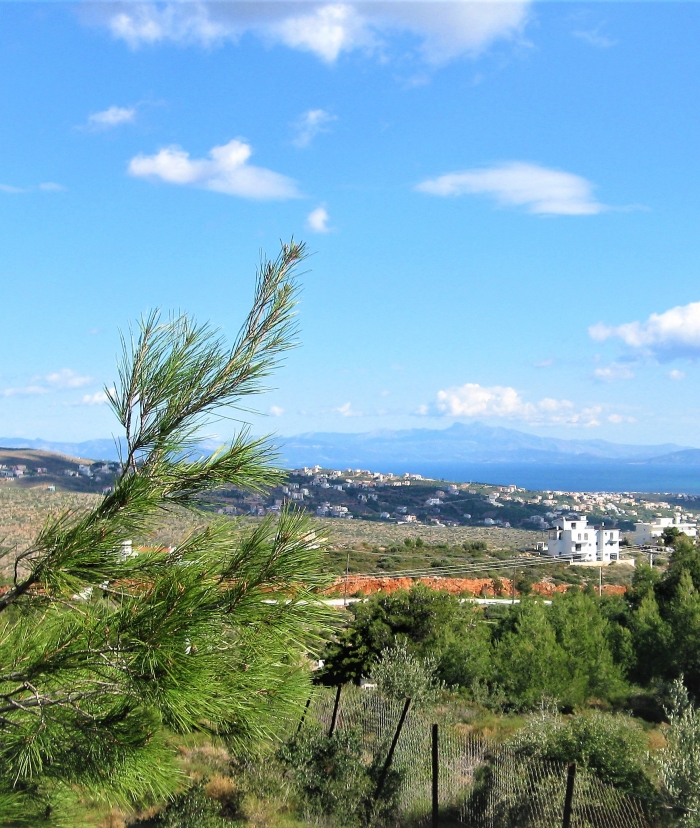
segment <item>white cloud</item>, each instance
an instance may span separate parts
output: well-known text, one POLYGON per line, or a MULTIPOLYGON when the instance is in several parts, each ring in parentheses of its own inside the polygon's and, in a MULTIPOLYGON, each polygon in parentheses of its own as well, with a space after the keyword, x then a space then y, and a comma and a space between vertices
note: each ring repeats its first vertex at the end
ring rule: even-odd
POLYGON ((31 396, 49 393, 49 389, 43 386, 33 385, 29 385, 29 386, 10 388, 0 390, 0 395, 4 397, 21 396, 31 396))
POLYGON ((103 405, 108 403, 109 401, 108 397, 105 391, 99 391, 92 394, 87 394, 83 396, 79 404, 88 406, 103 405))
POLYGON ((594 340, 603 341, 612 338, 618 338, 631 348, 645 352, 660 359, 670 359, 681 356, 692 358, 700 358, 700 301, 683 306, 678 306, 662 313, 653 313, 643 322, 635 321, 617 326, 609 326, 603 323, 599 323, 589 328, 589 334, 594 340))
POLYGON ((384 60, 393 34, 413 35, 420 57, 429 64, 440 65, 463 55, 477 55, 499 39, 513 40, 521 35, 529 15, 530 0, 486 0, 479 2, 457 0, 453 2, 404 2, 364 3, 333 2, 239 3, 142 3, 103 7, 96 4, 82 13, 108 26, 114 36, 126 42, 133 48, 165 42, 211 47, 227 40, 237 42, 244 33, 251 32, 270 42, 311 53, 327 63, 335 62, 340 55, 356 51, 375 53, 384 60))
POLYGON ((269 412, 272 416, 277 417, 281 416, 284 412, 284 409, 278 406, 273 405, 269 407, 269 412))
POLYGON ((322 109, 307 110, 293 125, 296 135, 292 142, 296 147, 301 148, 307 147, 319 133, 330 132, 329 125, 338 118, 322 109))
POLYGON ((88 119, 88 125, 94 129, 109 129, 122 124, 131 123, 135 122, 136 112, 136 107, 130 107, 127 108, 114 105, 105 110, 91 114, 88 119))
POLYGON ((499 205, 525 207, 528 212, 534 214, 567 215, 593 215, 609 209, 593 197, 591 183, 578 175, 525 162, 506 162, 496 166, 449 173, 420 183, 416 188, 420 192, 443 197, 471 194, 483 194, 493 197, 499 205))
POLYGON ((612 414, 607 417, 607 421, 613 424, 632 423, 636 422, 636 419, 633 417, 617 414, 612 414))
POLYGON ((309 12, 287 16, 267 27, 267 35, 278 40, 289 47, 311 52, 328 63, 334 62, 341 53, 361 49, 374 49, 377 41, 368 20, 360 14, 354 6, 344 3, 335 3, 312 6, 309 12))
POLYGON ((81 375, 71 369, 65 368, 42 377, 34 377, 27 386, 0 389, 0 396, 4 397, 41 395, 59 391, 68 390, 82 387, 93 382, 91 377, 81 375))
POLYGON ((332 410, 334 411, 342 416, 347 417, 357 417, 362 416, 361 412, 354 411, 350 402, 347 402, 332 410))
POLYGON ((610 365, 598 368, 594 370, 593 375, 595 379, 605 382, 613 382, 623 380, 632 379, 634 375, 633 371, 626 365, 618 363, 611 363, 610 365))
POLYGON ((293 180, 281 174, 247 163, 253 151, 249 145, 239 140, 233 140, 229 143, 211 148, 208 158, 192 159, 187 152, 176 146, 167 147, 150 156, 141 154, 131 159, 128 169, 130 176, 163 180, 170 184, 194 186, 222 193, 253 199, 286 199, 300 196, 293 180))
POLYGON ((600 32, 600 26, 593 29, 573 31, 573 36, 582 41, 596 48, 606 49, 616 45, 618 41, 600 32))
POLYGON ((52 387, 58 390, 82 387, 94 381, 90 376, 82 376, 70 369, 64 368, 45 377, 46 382, 52 387))
POLYGON ((330 231, 330 227, 328 225, 330 218, 327 210, 323 207, 318 207, 312 211, 307 217, 306 223, 308 228, 314 232, 321 233, 326 233, 330 231))
POLYGON ((601 406, 591 406, 578 409, 571 401, 544 398, 535 403, 525 402, 518 391, 511 387, 495 386, 487 387, 474 383, 468 383, 462 386, 454 386, 438 392, 434 403, 431 407, 423 406, 416 413, 425 414, 434 414, 459 418, 468 417, 500 418, 521 421, 534 425, 599 426, 600 422, 601 406))
POLYGON ((668 376, 673 380, 679 381, 685 378, 685 374, 682 370, 674 369, 669 372, 668 376))
POLYGON ((0 192, 4 192, 10 194, 28 193, 29 192, 38 190, 46 192, 60 192, 67 189, 63 186, 54 182, 45 182, 40 184, 37 186, 31 186, 23 188, 5 184, 0 184, 0 192))

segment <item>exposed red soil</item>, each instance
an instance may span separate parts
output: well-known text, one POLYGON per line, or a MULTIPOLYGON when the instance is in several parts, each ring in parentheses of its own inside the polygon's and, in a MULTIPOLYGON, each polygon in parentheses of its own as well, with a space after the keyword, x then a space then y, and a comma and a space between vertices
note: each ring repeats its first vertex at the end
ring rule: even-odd
MULTIPOLYGON (((502 597, 507 598, 521 595, 516 589, 513 593, 512 580, 505 578, 499 579, 498 585, 490 578, 467 579, 433 576, 414 579, 406 577, 399 578, 351 576, 347 579, 347 588, 345 578, 339 578, 327 592, 333 595, 340 595, 344 594, 353 595, 361 593, 366 595, 382 591, 387 593, 409 589, 415 584, 420 583, 431 589, 457 594, 469 593, 478 597, 502 597)), ((532 592, 545 596, 566 592, 570 585, 566 584, 557 585, 545 581, 532 584, 532 592)), ((626 593, 626 587, 619 585, 603 585, 603 593, 609 595, 626 593)))

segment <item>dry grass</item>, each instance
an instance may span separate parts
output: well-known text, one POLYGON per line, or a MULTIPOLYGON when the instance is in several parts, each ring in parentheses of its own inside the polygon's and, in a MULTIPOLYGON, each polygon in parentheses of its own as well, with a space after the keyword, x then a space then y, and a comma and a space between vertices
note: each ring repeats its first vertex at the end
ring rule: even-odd
MULTIPOLYGON (((331 549, 342 550, 401 545, 405 538, 421 538, 426 545, 445 544, 455 546, 468 541, 485 540, 490 550, 518 550, 531 549, 535 542, 545 539, 543 533, 532 531, 494 527, 442 527, 407 524, 400 525, 357 520, 320 519, 316 520, 324 534, 329 534, 331 549)), ((36 535, 48 517, 67 511, 80 512, 94 507, 101 495, 60 491, 50 492, 44 488, 24 489, 0 486, 0 544, 18 552, 26 547, 36 535)), ((177 545, 192 531, 215 519, 235 519, 207 512, 192 513, 185 510, 174 510, 165 515, 154 532, 147 537, 134 539, 138 542, 155 545, 177 545)), ((242 532, 258 524, 262 518, 245 517, 236 519, 242 532)), ((0 571, 7 577, 10 562, 0 571)))
POLYGON ((356 548, 366 544, 387 546, 403 544, 405 538, 420 538, 428 545, 442 544, 457 545, 469 541, 483 540, 487 542, 489 549, 519 550, 532 548, 535 543, 546 539, 546 533, 528 530, 484 526, 478 527, 456 527, 382 523, 371 521, 332 519, 318 519, 318 522, 330 536, 332 544, 339 548, 356 548))

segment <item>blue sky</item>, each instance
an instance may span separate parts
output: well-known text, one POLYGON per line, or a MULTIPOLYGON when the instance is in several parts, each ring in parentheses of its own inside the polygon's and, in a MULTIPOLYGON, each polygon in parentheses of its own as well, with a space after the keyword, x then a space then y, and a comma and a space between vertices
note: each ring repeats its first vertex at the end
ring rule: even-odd
POLYGON ((700 232, 700 49, 700 4, 494 2, 67 4, 0 3, 0 313, 4 346, 0 351, 0 435, 77 440, 108 436, 115 427, 100 390, 114 378, 119 329, 153 307, 186 311, 233 336, 249 302, 260 249, 274 256, 280 239, 305 238, 313 251, 299 309, 303 346, 290 355, 252 421, 257 432, 362 431, 379 428, 441 427, 473 419, 555 436, 700 445, 700 232))

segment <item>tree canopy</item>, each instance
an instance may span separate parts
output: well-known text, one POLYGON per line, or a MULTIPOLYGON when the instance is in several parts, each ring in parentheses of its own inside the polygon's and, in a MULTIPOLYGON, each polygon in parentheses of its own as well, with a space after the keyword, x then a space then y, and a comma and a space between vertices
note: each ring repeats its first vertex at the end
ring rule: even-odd
POLYGON ((28 549, 4 551, 13 568, 12 582, 0 597, 0 823, 30 825, 71 823, 63 808, 81 785, 115 803, 170 795, 179 783, 166 733, 206 732, 234 747, 270 736, 282 720, 302 705, 308 695, 309 671, 304 659, 311 638, 327 616, 317 597, 319 539, 301 514, 289 511, 246 532, 232 520, 205 522, 174 548, 129 551, 128 540, 148 537, 169 509, 199 510, 204 493, 227 483, 257 491, 281 480, 270 444, 243 431, 214 455, 202 458, 197 447, 204 427, 264 388, 263 382, 296 338, 294 269, 305 256, 303 244, 284 244, 277 259, 260 264, 252 308, 230 347, 213 329, 182 315, 165 318, 154 311, 124 336, 116 386, 105 390, 125 436, 122 466, 111 491, 93 509, 50 517, 28 549))

